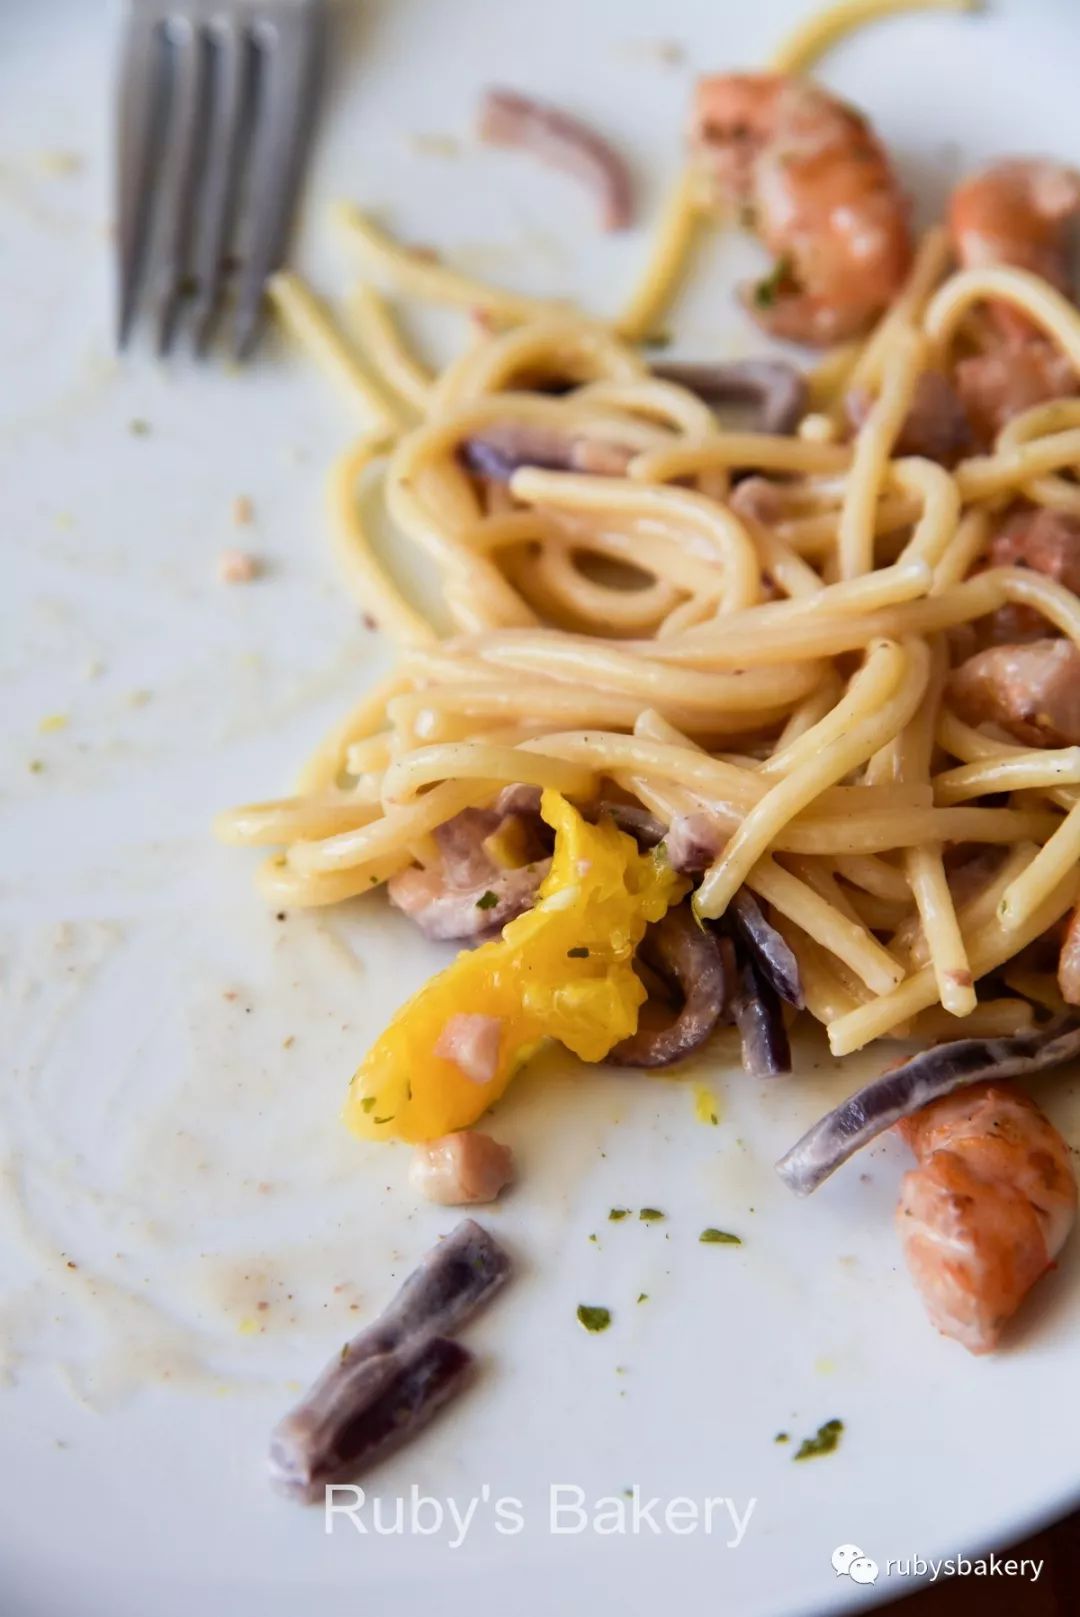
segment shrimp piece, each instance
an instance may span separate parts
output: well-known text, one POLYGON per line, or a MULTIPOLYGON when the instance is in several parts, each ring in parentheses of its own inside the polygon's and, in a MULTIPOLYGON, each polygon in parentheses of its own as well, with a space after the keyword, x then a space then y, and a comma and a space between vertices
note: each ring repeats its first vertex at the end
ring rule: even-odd
POLYGON ((1078 1192, 1067 1143, 1036 1105, 1010 1083, 980 1083, 933 1102, 897 1125, 920 1164, 904 1176, 896 1219, 908 1267, 936 1328, 977 1354, 993 1350, 1004 1326, 1035 1282, 1052 1266, 1074 1223, 1078 1192))
POLYGON ((466 1129, 417 1145, 409 1171, 411 1186, 429 1200, 445 1205, 477 1204, 494 1201, 513 1176, 513 1157, 510 1148, 481 1132, 466 1129))
POLYGON ((990 721, 1029 746, 1065 747, 1080 744, 1080 651, 1069 640, 1044 638, 1025 643, 993 645, 968 658, 953 672, 949 684, 950 697, 959 715, 974 726, 990 721))
POLYGON ((952 382, 980 446, 988 447, 1011 418, 1038 404, 1075 395, 1080 389, 1080 380, 1066 355, 1044 338, 1032 336, 1026 318, 1005 304, 995 304, 992 309, 1001 322, 1024 322, 1025 334, 1014 331, 999 345, 960 359, 954 367, 952 382))
POLYGON ((743 294, 757 323, 778 337, 815 344, 831 344, 863 331, 890 302, 903 284, 912 256, 908 205, 884 149, 862 114, 802 77, 766 73, 717 75, 699 81, 690 138, 717 202, 739 208, 776 259, 773 272, 743 294))
MULTIPOLYGON (((960 184, 951 195, 948 224, 956 256, 963 267, 1013 266, 1035 273, 1064 293, 1069 294, 1069 223, 1080 211, 1080 172, 1045 159, 1012 159, 998 163, 960 184)), ((984 444, 992 440, 1009 419, 1033 405, 1078 392, 1078 378, 1067 358, 1038 332, 1027 316, 1003 301, 991 304, 988 313, 1004 344, 958 362, 954 382, 975 429, 984 444)))
POLYGON ((1070 1005, 1080 1005, 1080 905, 1071 914, 1061 945, 1057 970, 1058 985, 1063 999, 1070 1005))
POLYGON ((1018 566, 1033 569, 1061 583, 1074 594, 1080 594, 1080 518, 1066 512, 1043 508, 1033 508, 1012 514, 995 536, 989 548, 988 561, 991 566, 1018 566))
MULTIPOLYGON (((1080 595, 1080 518, 1065 512, 1039 506, 1014 511, 994 536, 987 550, 986 563, 992 567, 1025 567, 1039 572, 1061 583, 1074 594, 1080 595)), ((1009 603, 992 614, 983 627, 983 643, 1013 643, 1046 638, 1048 622, 1038 610, 1019 603, 1009 603)))
MULTIPOLYGON (((973 268, 1006 265, 1022 268, 1042 277, 1061 291, 1069 292, 1068 223, 1080 210, 1080 172, 1045 159, 1009 159, 989 167, 957 186, 950 200, 948 222, 954 249, 962 267, 973 268)), ((994 310, 1009 335, 1018 319, 1029 329, 1026 319, 1004 305, 994 310)))

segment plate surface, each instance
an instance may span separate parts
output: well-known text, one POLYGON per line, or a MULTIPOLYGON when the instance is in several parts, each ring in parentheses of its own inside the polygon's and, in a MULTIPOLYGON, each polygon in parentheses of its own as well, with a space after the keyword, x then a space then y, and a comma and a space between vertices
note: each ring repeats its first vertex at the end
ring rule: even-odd
MULTIPOLYGON (((517 1257, 518 1279, 468 1335, 482 1357, 482 1384, 372 1480, 356 1528, 273 1498, 261 1475, 267 1430, 302 1385, 454 1220, 409 1194, 404 1151, 355 1143, 336 1120, 347 1077, 390 1011, 441 958, 379 900, 314 914, 267 912, 249 884, 254 862, 212 844, 208 823, 219 806, 282 792, 311 743, 381 669, 385 655, 341 587, 324 539, 321 473, 355 425, 319 376, 271 342, 249 370, 114 358, 110 349, 106 131, 109 19, 103 5, 5 7, 0 194, 3 542, 9 553, 0 612, 9 723, 3 784, 5 1077, 0 1092, 0 1397, 7 1480, 0 1519, 0 1601, 6 1617, 349 1613, 465 1613, 506 1598, 520 1614, 700 1609, 773 1617, 846 1609, 911 1588, 885 1561, 1003 1543, 1076 1499, 1075 1346, 1080 1310, 1077 1243, 1028 1309, 1018 1345, 982 1362, 933 1334, 900 1267, 891 1220, 901 1155, 884 1144, 802 1205, 772 1175, 772 1160, 852 1079, 814 1046, 791 1082, 751 1086, 719 1051, 678 1081, 584 1072, 552 1056, 515 1085, 496 1121, 520 1157, 521 1185, 488 1219, 517 1257), (550 1487, 580 1488, 590 1515, 603 1496, 694 1500, 659 1531, 549 1531, 550 1487), (217 552, 240 542, 266 558, 266 577, 242 590, 215 582, 217 552), (834 1416, 846 1423, 835 1455, 795 1466, 791 1444, 834 1416), (855 1542, 884 1569, 874 1589, 834 1576, 830 1555, 855 1542), (704 1531, 704 1500, 757 1501, 738 1547, 723 1504, 704 1531), (613 1328, 591 1337, 574 1320, 580 1301, 610 1306, 613 1328), (435 1499, 413 1531, 393 1531, 412 1490, 435 1499), (663 1223, 607 1222, 611 1205, 661 1207, 663 1223), (717 1126, 696 1119, 695 1083, 717 1097, 717 1126), (237 532, 229 511, 240 494, 254 502, 254 527, 237 532), (738 1232, 742 1247, 700 1245, 706 1224, 738 1232)), ((610 309, 635 275, 646 237, 601 238, 574 187, 514 156, 477 151, 468 132, 477 89, 492 80, 537 90, 593 114, 633 158, 648 216, 673 168, 693 70, 761 62, 803 5, 644 0, 371 0, 340 11, 341 46, 304 227, 301 260, 328 293, 345 288, 351 265, 320 211, 328 196, 352 193, 413 240, 436 242, 483 275, 610 309)), ((928 210, 966 163, 1003 150, 1080 153, 1079 17, 1070 5, 999 0, 989 18, 900 18, 836 50, 823 76, 872 112, 928 210)), ((710 250, 677 324, 680 352, 752 349, 726 290, 752 250, 723 240, 710 250)), ((1040 1089, 1051 1114, 1080 1140, 1080 1093, 1062 1075, 1040 1089)))

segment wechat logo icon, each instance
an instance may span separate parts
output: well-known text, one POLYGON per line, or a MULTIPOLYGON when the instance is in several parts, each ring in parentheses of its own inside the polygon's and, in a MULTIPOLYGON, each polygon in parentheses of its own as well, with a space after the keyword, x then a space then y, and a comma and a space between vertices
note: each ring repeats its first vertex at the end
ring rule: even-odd
POLYGON ((876 1583, 879 1573, 878 1565, 870 1558, 864 1555, 860 1548, 852 1544, 845 1544, 837 1547, 832 1553, 831 1562, 836 1576, 848 1576, 856 1583, 862 1585, 871 1585, 876 1583))

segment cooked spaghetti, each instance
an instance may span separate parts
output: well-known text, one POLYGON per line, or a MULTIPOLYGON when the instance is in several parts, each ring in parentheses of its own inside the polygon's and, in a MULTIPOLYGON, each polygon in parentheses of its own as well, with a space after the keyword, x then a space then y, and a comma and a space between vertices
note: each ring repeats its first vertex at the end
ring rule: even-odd
MULTIPOLYGON (((331 471, 329 512, 345 575, 364 609, 401 648, 396 670, 343 720, 306 766, 297 795, 240 809, 218 822, 227 841, 274 847, 261 879, 274 903, 324 906, 382 888, 432 936, 486 944, 501 989, 424 1028, 436 1081, 386 1103, 394 1049, 380 1044, 375 1077, 356 1091, 353 1120, 365 1133, 419 1138, 473 1121, 545 1030, 589 1056, 649 1065, 636 1010, 667 976, 689 1008, 701 959, 671 920, 686 904, 731 971, 757 951, 749 981, 823 1024, 836 1056, 883 1038, 1029 1039, 1046 1001, 1047 960, 1077 899, 1080 846, 1080 539, 1080 401, 1080 313, 1058 287, 1005 243, 992 261, 937 227, 916 247, 887 156, 863 119, 793 72, 840 29, 899 5, 848 4, 784 48, 781 72, 704 81, 694 143, 638 292, 612 321, 480 283, 398 245, 349 206, 339 218, 384 292, 362 285, 352 298, 356 351, 297 279, 279 276, 273 300, 295 333, 344 383, 370 427, 331 471), (837 346, 805 381, 786 364, 657 366, 641 346, 673 295, 697 224, 719 203, 725 218, 743 204, 777 263, 745 296, 767 331, 837 346), (582 1013, 509 1011, 505 986, 530 950, 556 975, 599 900, 588 885, 603 860, 651 895, 647 912, 625 900, 617 925, 643 943, 638 984, 622 974, 609 1037, 582 1013), (480 318, 465 351, 437 375, 410 352, 384 293, 465 307, 480 318), (362 506, 377 490, 396 533, 439 577, 446 622, 431 621, 400 590, 366 529, 362 506), (798 162, 806 130, 875 247, 852 247, 798 162), (770 220, 760 169, 780 135, 800 207, 770 220), (512 1053, 495 1056, 491 1021, 521 1026, 512 1053), (566 849, 588 847, 573 876, 566 849)), ((786 1036, 776 1000, 766 1043, 743 1042, 751 1070, 780 1070, 775 1041, 786 1036)), ((695 1047, 717 1022, 678 1014, 664 1063, 695 1047)), ((602 1023, 608 986, 582 969, 573 991, 602 1023)), ((730 1015, 746 1029, 746 967, 730 1015)), ((485 979, 482 949, 466 980, 485 979)))

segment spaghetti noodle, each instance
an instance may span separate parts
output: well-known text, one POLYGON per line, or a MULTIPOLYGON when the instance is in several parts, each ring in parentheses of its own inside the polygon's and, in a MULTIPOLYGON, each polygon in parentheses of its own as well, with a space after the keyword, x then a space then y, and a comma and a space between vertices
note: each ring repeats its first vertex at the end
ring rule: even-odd
MULTIPOLYGON (((321 905, 368 892, 413 866, 438 873, 436 837, 466 811, 491 810, 504 788, 539 788, 644 817, 671 845, 694 823, 704 840, 693 907, 703 923, 722 919, 744 886, 759 897, 799 965, 808 1014, 824 1023, 835 1054, 910 1031, 936 1037, 951 1027, 1015 1033, 1032 1015, 985 980, 1062 918, 1076 902, 1080 840, 1080 745, 1038 746, 953 704, 951 667, 999 612, 1028 612, 1047 636, 1080 647, 1080 602, 1063 584, 1030 569, 983 565, 1005 499, 1079 512, 1080 403, 1039 403, 952 467, 897 451, 923 375, 951 367, 978 306, 1007 307, 1080 370, 1080 314, 1059 291, 1022 268, 950 269, 946 232, 928 233, 899 292, 864 343, 838 348, 818 371, 800 428, 778 435, 723 421, 687 386, 655 376, 639 348, 671 300, 700 214, 690 167, 671 196, 644 280, 611 325, 561 304, 487 286, 397 244, 350 206, 338 216, 368 269, 401 296, 484 311, 488 327, 439 375, 414 357, 381 296, 365 284, 353 296, 354 331, 364 358, 337 334, 324 307, 295 276, 276 276, 271 297, 296 339, 342 381, 372 428, 333 467, 329 500, 340 557, 357 599, 401 649, 400 666, 327 738, 304 770, 295 796, 223 815, 218 830, 235 844, 280 847, 259 878, 274 902, 321 905), (432 623, 407 598, 375 551, 360 514, 360 485, 379 462, 384 506, 400 538, 440 579, 449 628, 432 623), (866 392, 870 407, 849 441, 837 442, 843 388, 866 392), (738 490, 753 472, 756 503, 738 490)), ((786 72, 802 71, 831 41, 863 19, 905 9, 971 9, 964 0, 850 0, 791 38, 775 61, 786 72)))

